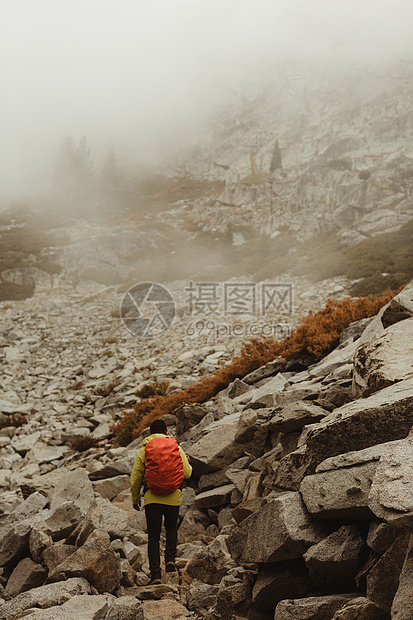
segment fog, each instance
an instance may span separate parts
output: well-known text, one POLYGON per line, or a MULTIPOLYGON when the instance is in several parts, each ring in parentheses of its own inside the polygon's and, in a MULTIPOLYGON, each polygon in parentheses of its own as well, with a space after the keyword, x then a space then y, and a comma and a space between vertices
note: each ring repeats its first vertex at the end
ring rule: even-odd
POLYGON ((224 93, 222 86, 229 76, 257 80, 263 65, 274 66, 284 58, 310 61, 319 66, 339 56, 355 66, 367 62, 379 65, 386 59, 410 53, 413 4, 405 0, 283 0, 57 0, 0 0, 0 64, 1 86, 0 111, 0 200, 22 199, 47 190, 51 184, 51 169, 59 145, 69 134, 76 142, 85 135, 97 161, 112 148, 123 161, 154 160, 158 155, 180 147, 194 139, 205 121, 218 110, 224 93))

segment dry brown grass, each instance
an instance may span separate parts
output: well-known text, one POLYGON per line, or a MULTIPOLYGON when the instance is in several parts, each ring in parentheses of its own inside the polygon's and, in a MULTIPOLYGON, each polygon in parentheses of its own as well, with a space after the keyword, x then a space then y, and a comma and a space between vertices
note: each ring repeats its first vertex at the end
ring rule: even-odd
POLYGON ((254 370, 278 357, 287 361, 304 357, 312 364, 337 346, 342 331, 352 322, 375 315, 381 307, 393 297, 393 293, 389 292, 380 298, 346 299, 340 302, 329 300, 324 309, 316 313, 310 312, 303 320, 299 327, 281 342, 268 338, 261 340, 256 339, 244 344, 239 355, 235 357, 228 365, 220 368, 210 375, 203 378, 193 386, 163 397, 159 396, 146 399, 134 405, 132 411, 125 413, 123 417, 112 429, 119 445, 126 445, 140 434, 154 420, 168 413, 173 413, 183 404, 202 403, 212 398, 237 378, 241 378, 254 370))

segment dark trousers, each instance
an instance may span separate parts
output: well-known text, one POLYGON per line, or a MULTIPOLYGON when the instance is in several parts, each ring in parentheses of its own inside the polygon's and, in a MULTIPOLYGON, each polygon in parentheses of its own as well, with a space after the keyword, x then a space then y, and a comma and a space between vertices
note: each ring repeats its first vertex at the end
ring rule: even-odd
POLYGON ((148 535, 148 549, 149 565, 152 578, 160 576, 161 572, 160 565, 160 539, 162 523, 162 518, 164 517, 166 536, 165 563, 175 560, 177 540, 177 529, 179 510, 179 506, 173 506, 155 503, 145 505, 145 510, 148 535))

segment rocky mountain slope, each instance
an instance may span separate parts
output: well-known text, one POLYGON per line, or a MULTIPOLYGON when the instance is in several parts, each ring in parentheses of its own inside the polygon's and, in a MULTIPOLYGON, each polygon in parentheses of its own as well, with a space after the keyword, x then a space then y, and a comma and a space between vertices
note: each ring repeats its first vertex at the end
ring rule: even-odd
POLYGON ((207 226, 216 230, 230 222, 245 221, 256 229, 265 229, 273 235, 286 229, 303 239, 325 230, 337 230, 343 243, 352 243, 399 226, 412 216, 410 199, 411 183, 411 146, 412 126, 410 110, 412 62, 408 60, 373 69, 362 66, 347 68, 344 59, 337 58, 333 66, 323 66, 315 70, 308 65, 293 63, 257 69, 255 86, 230 79, 226 87, 234 92, 230 103, 215 120, 214 133, 199 142, 197 149, 182 165, 182 171, 192 175, 223 178, 227 181, 225 191, 212 208, 197 214, 207 226), (274 170, 272 162, 275 140, 279 143, 281 159, 274 170), (252 152, 255 162, 255 173, 251 158, 252 152))
MULTIPOLYGON (((362 69, 352 72, 285 65, 272 72, 265 89, 260 75, 256 87, 233 82, 231 102, 214 121, 214 131, 200 138, 197 148, 164 171, 172 178, 138 194, 126 210, 102 219, 56 218, 41 225, 50 238, 26 236, 18 256, 12 249, 0 257, 1 284, 30 286, 34 295, 22 301, 1 301, 0 361, 4 370, 0 382, 0 620, 28 617, 32 620, 142 620, 194 618, 210 620, 360 620, 411 619, 412 441, 413 361, 413 281, 375 317, 352 325, 343 333, 340 345, 322 361, 300 372, 279 373, 272 363, 229 385, 210 402, 178 408, 165 422, 192 459, 195 474, 184 491, 179 532, 178 572, 164 575, 162 585, 149 587, 144 514, 132 510, 128 478, 142 437, 126 447, 114 447, 110 426, 137 400, 137 390, 152 381, 169 382, 169 391, 186 387, 230 360, 249 336, 274 335, 263 328, 282 325, 293 329, 305 313, 322 308, 327 298, 345 299, 358 276, 334 275, 314 284, 292 268, 306 263, 315 271, 326 247, 318 246, 318 257, 304 244, 325 234, 339 247, 355 247, 385 231, 398 230, 412 218, 411 63, 405 62, 373 72, 362 69), (260 287, 262 283, 276 283, 292 291, 292 307, 263 315, 191 315, 187 290, 191 281, 260 287), (171 330, 152 340, 126 331, 118 312, 127 287, 150 280, 165 283, 175 299, 176 315, 171 330), (280 145, 282 166, 271 170, 276 139, 280 145)), ((26 223, 6 220, 0 231, 2 243, 20 230, 28 230, 26 223)), ((391 264, 373 258, 379 274, 391 264)))
MULTIPOLYGON (((6 374, 2 378, 1 481, 0 545, 2 597, 0 618, 60 619, 205 618, 209 620, 264 619, 291 620, 304 619, 333 620, 411 618, 410 549, 413 505, 411 494, 412 360, 413 282, 372 319, 350 326, 337 349, 317 364, 301 372, 277 373, 272 363, 235 382, 206 404, 182 407, 165 421, 192 459, 195 475, 184 491, 179 532, 178 573, 165 574, 162 585, 149 587, 144 515, 132 509, 129 493, 129 473, 141 439, 124 448, 114 448, 110 439, 109 414, 120 404, 126 406, 138 383, 162 371, 155 356, 139 369, 132 342, 103 343, 102 317, 96 297, 94 317, 90 311, 87 344, 82 322, 76 335, 68 327, 87 313, 88 305, 64 304, 47 307, 41 334, 30 333, 29 299, 5 310, 12 323, 2 333, 6 374), (74 436, 91 434, 100 443, 81 453, 73 449, 74 436), (109 396, 95 389, 109 384, 115 383, 109 396), (55 341, 47 331, 55 320, 55 341), (89 365, 75 364, 89 354, 89 365)), ((229 353, 210 349, 203 360, 174 349, 176 378, 182 382, 229 353)))
MULTIPOLYGON (((320 280, 342 274, 354 280, 376 274, 382 289, 399 287, 413 276, 412 245, 403 246, 401 262, 394 259, 399 240, 380 254, 381 239, 377 241, 379 256, 362 244, 410 224, 413 214, 411 195, 413 186, 411 101, 413 61, 391 61, 376 69, 363 65, 349 69, 344 60, 336 56, 333 64, 314 69, 308 64, 268 62, 257 68, 254 83, 232 77, 225 85, 224 103, 195 140, 195 147, 165 161, 148 180, 127 180, 121 188, 124 200, 119 211, 100 213, 91 204, 59 214, 58 199, 51 200, 53 214, 42 218, 41 226, 50 232, 50 247, 44 246, 40 253, 35 243, 22 262, 15 257, 0 255, 1 283, 30 284, 42 283, 49 273, 61 274, 57 278, 116 285, 145 280, 167 282, 186 278, 219 281, 241 276, 258 280, 273 279, 288 271, 320 280), (367 257, 361 268, 347 274, 355 256, 338 256, 339 251, 354 247, 367 257), (279 157, 274 164, 275 144, 279 144, 279 157), (314 257, 314 247, 305 245, 312 240, 320 255, 314 257), (393 273, 395 282, 387 281, 384 274, 393 273), (89 208, 89 221, 82 218, 89 208)), ((1 243, 9 243, 10 223, 6 222, 0 231, 1 243)))

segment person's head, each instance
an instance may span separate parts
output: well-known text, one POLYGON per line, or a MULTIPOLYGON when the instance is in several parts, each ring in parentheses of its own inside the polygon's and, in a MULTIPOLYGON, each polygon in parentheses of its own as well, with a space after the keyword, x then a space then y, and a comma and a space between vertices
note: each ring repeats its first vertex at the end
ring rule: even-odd
POLYGON ((167 427, 165 422, 161 419, 157 419, 152 422, 150 426, 150 433, 152 434, 159 433, 163 434, 167 434, 167 427))

